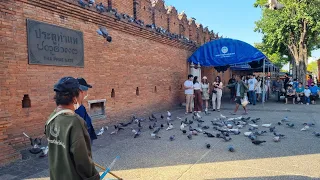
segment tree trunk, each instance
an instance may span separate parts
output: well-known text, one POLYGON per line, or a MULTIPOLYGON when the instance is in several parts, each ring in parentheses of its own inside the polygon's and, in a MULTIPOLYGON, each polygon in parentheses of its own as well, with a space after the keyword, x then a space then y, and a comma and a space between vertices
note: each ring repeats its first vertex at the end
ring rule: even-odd
POLYGON ((297 73, 297 66, 295 60, 292 58, 291 62, 292 60, 292 77, 295 78, 293 79, 298 78, 297 73))

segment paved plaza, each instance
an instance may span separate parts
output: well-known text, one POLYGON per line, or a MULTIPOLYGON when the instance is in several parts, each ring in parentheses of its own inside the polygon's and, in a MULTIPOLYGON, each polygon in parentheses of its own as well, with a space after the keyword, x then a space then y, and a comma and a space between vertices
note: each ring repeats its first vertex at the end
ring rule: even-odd
MULTIPOLYGON (((258 124, 271 123, 276 126, 276 131, 288 136, 277 143, 272 140, 273 136, 270 132, 258 138, 267 142, 261 145, 253 145, 249 139, 243 135, 243 132, 248 131, 249 125, 242 129, 240 135, 232 135, 232 141, 226 142, 220 138, 209 138, 201 134, 193 136, 191 141, 179 130, 180 122, 176 117, 192 119, 192 115, 184 116, 184 109, 180 108, 171 111, 175 129, 168 131, 164 129, 159 132, 160 139, 154 139, 150 138, 149 121, 143 122, 142 135, 134 140, 131 130, 127 129, 115 135, 110 135, 111 128, 96 140, 93 145, 93 153, 94 161, 104 166, 109 165, 116 156, 121 156, 111 171, 126 180, 176 180, 245 179, 251 180, 260 179, 320 179, 320 139, 311 134, 315 131, 320 132, 319 105, 297 105, 267 102, 263 107, 261 103, 255 106, 250 105, 248 117, 261 118, 258 124), (277 122, 287 116, 289 121, 295 124, 294 128, 290 128, 285 125, 278 126, 277 122), (303 122, 308 122, 316 124, 307 131, 300 131, 303 122), (228 145, 235 147, 235 152, 228 152, 228 145), (168 140, 172 134, 177 138, 173 141, 168 140), (205 143, 211 143, 211 149, 206 148, 205 143)), ((0 180, 9 180, 24 179, 31 180, 44 180, 49 179, 47 158, 41 159, 29 155, 24 159, 0 169, 0 180)), ((209 132, 218 133, 212 129, 211 120, 220 116, 220 113, 211 111, 210 115, 203 115, 204 125, 210 126, 209 132)), ((229 117, 236 117, 241 115, 230 116, 229 112, 234 108, 234 104, 226 101, 223 105, 221 113, 229 117)), ((165 112, 158 112, 155 116, 165 115, 165 112)), ((192 126, 196 128, 198 123, 194 122, 192 126)), ((260 125, 259 130, 265 130, 260 125)), ((243 113, 241 108, 239 114, 243 113)))

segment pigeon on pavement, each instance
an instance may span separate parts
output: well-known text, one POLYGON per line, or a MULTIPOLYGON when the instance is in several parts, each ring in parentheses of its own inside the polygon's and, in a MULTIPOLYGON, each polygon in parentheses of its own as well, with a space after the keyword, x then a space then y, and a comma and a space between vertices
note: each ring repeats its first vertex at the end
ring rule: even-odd
POLYGON ((259 140, 252 140, 252 143, 256 145, 259 145, 266 142, 267 141, 261 140, 263 141, 259 140))

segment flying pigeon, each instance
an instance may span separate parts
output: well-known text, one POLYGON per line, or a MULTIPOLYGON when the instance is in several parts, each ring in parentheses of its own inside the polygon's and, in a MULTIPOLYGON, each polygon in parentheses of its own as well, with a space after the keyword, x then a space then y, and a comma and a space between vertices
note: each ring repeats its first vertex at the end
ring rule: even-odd
POLYGON ((102 37, 106 38, 107 41, 110 42, 112 41, 112 37, 108 35, 110 34, 108 32, 106 28, 106 27, 101 26, 97 31, 98 34, 104 36, 102 37))
POLYGON ((104 128, 103 126, 97 134, 97 136, 101 136, 104 132, 104 128))
POLYGON ((249 136, 253 134, 252 132, 244 132, 244 135, 248 137, 249 136))
POLYGON ((271 127, 272 124, 271 123, 269 124, 263 124, 260 126, 268 128, 271 127))
POLYGON ((211 148, 211 145, 208 143, 206 143, 206 148, 209 149, 211 148))
POLYGON ((172 124, 170 123, 167 129, 165 130, 170 130, 174 128, 172 124))
POLYGON ((279 10, 285 7, 284 5, 280 3, 276 0, 268 0, 268 3, 264 6, 270 9, 271 10, 279 10))
POLYGON ((252 140, 252 143, 256 145, 259 145, 266 142, 267 141, 262 140, 264 141, 258 140, 252 140))
POLYGON ((301 129, 301 131, 305 131, 309 129, 310 128, 307 124, 305 127, 301 129))
POLYGON ((257 128, 258 126, 259 125, 253 124, 248 124, 252 127, 257 128))
POLYGON ((171 114, 168 110, 167 112, 167 116, 170 117, 171 117, 171 114))
POLYGON ((25 133, 23 131, 24 137, 25 135, 28 139, 29 137, 29 139, 32 147, 33 148, 28 151, 33 154, 37 154, 43 151, 39 146, 40 144, 41 146, 41 139, 39 138, 34 138, 34 139, 30 137, 25 133))
POLYGON ((151 132, 151 137, 158 138, 162 138, 157 135, 161 129, 159 126, 152 134, 151 132))

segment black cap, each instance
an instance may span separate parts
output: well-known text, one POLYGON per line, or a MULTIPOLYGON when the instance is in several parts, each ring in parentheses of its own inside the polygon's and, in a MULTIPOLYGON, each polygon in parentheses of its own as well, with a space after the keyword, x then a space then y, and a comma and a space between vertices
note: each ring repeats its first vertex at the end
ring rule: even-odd
POLYGON ((84 78, 77 78, 78 81, 80 85, 79 89, 80 87, 80 90, 85 91, 89 90, 88 89, 88 88, 92 88, 92 86, 88 84, 84 78))
POLYGON ((79 82, 75 78, 71 77, 64 77, 60 79, 54 86, 54 91, 59 92, 73 92, 78 90, 80 85, 79 86, 79 82))

